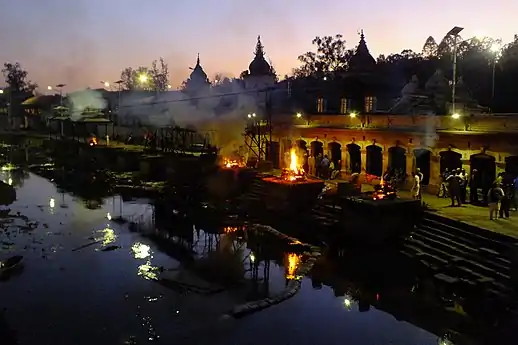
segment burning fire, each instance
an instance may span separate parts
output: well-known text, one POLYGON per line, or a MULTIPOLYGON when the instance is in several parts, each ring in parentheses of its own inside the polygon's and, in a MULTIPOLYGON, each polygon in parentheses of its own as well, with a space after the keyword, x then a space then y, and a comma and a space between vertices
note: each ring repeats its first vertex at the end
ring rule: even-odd
POLYGON ((299 161, 295 148, 290 149, 290 164, 289 168, 284 168, 281 174, 281 178, 287 181, 301 181, 305 180, 306 176, 304 169, 303 170, 302 165, 299 161))
POLYGON ((287 255, 286 275, 285 278, 290 280, 297 279, 296 272, 301 262, 301 255, 291 253, 287 255))
POLYGON ((234 227, 228 226, 229 227, 224 227, 223 231, 227 234, 236 232, 237 230, 238 232, 238 227, 234 227))
POLYGON ((89 145, 92 146, 94 146, 98 144, 97 139, 96 137, 91 137, 89 141, 89 145))
POLYGON ((390 184, 386 184, 382 176, 379 185, 375 187, 375 190, 372 196, 373 200, 380 200, 385 199, 396 196, 395 190, 393 188, 390 184))
POLYGON ((226 168, 232 169, 233 168, 238 168, 242 166, 238 160, 224 159, 223 162, 223 166, 226 168))

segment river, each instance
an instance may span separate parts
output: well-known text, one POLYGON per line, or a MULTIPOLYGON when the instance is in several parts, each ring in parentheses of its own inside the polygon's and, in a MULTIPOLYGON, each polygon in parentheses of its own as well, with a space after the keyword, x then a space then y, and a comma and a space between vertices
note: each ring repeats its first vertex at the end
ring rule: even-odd
MULTIPOLYGON (((301 290, 292 298, 272 307, 240 319, 222 316, 233 306, 261 295, 277 293, 283 289, 285 282, 284 252, 277 253, 280 259, 260 263, 259 276, 252 279, 250 267, 255 259, 245 236, 229 234, 219 238, 217 249, 212 248, 210 235, 194 224, 178 224, 177 228, 184 227, 196 244, 192 246, 197 258, 207 258, 210 253, 227 250, 237 257, 236 272, 246 278, 246 284, 218 289, 220 282, 208 282, 187 269, 176 249, 163 244, 168 235, 160 237, 154 232, 130 231, 127 223, 114 222, 113 218, 122 210, 124 216, 152 219, 153 207, 145 200, 135 200, 122 203, 117 196, 105 199, 101 205, 89 204, 77 197, 58 191, 53 183, 35 174, 5 170, 0 173, 0 178, 16 187, 17 200, 4 208, 0 232, 0 261, 14 255, 24 255, 24 268, 0 282, 0 327, 1 343, 6 345, 15 340, 21 345, 90 344, 146 344, 152 342, 171 344, 327 344, 362 344, 434 345, 440 342, 439 336, 424 330, 365 303, 330 285, 343 284, 361 289, 347 273, 325 272, 325 278, 303 277, 301 290), (176 287, 158 283, 152 277, 156 274, 189 283, 176 287), (200 290, 186 288, 190 284, 201 286, 200 290), (338 282, 329 284, 321 280, 338 282), (270 277, 264 279, 267 270, 270 277)), ((382 293, 375 293, 376 300, 386 298, 382 293)), ((343 265, 359 267, 353 260, 343 265)))

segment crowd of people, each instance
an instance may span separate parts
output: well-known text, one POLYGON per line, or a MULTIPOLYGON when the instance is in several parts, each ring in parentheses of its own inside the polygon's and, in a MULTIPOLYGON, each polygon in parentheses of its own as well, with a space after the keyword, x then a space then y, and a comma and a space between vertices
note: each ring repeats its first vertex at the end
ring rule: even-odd
POLYGON ((517 201, 518 177, 505 173, 500 173, 494 181, 490 183, 481 178, 477 169, 473 169, 469 177, 464 169, 453 169, 451 170, 446 168, 441 175, 442 182, 437 196, 443 198, 451 198, 451 206, 460 206, 466 203, 469 189, 469 203, 473 205, 487 205, 489 208, 489 219, 501 218, 509 219, 511 209, 517 210, 517 201))

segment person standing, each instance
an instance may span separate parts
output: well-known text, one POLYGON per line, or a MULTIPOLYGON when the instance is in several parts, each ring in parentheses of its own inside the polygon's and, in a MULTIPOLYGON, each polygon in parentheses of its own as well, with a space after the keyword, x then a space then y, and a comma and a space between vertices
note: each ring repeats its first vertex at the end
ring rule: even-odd
POLYGON ((503 190, 495 183, 493 183, 493 184, 489 191, 487 195, 487 197, 489 208, 489 216, 490 220, 492 220, 498 216, 498 205, 504 194, 503 190))
POLYGON ((451 198, 451 206, 454 207, 455 205, 455 201, 457 201, 457 206, 461 206, 460 191, 460 177, 456 174, 458 173, 454 171, 448 178, 447 180, 448 186, 448 191, 451 198))
POLYGON ((321 167, 322 159, 322 155, 323 154, 319 153, 318 154, 315 158, 315 176, 317 177, 321 177, 321 167))
POLYGON ((513 181, 513 185, 511 191, 511 206, 513 210, 513 211, 517 211, 518 203, 518 177, 516 177, 513 181))
POLYGON ((414 181, 413 186, 411 190, 412 195, 414 199, 421 200, 421 177, 419 173, 419 169, 417 169, 415 174, 414 175, 414 181))
POLYGON ((511 197, 511 189, 514 188, 510 185, 506 185, 502 188, 503 192, 503 193, 502 197, 500 201, 499 214, 499 218, 502 218, 509 219, 511 200, 510 195, 511 197))
POLYGON ((465 169, 460 169, 458 170, 459 174, 458 174, 460 181, 460 199, 463 205, 464 204, 466 203, 467 187, 467 178, 465 169))
POLYGON ((328 179, 330 175, 329 169, 330 165, 330 161, 327 155, 325 155, 321 162, 321 177, 324 179, 328 179))

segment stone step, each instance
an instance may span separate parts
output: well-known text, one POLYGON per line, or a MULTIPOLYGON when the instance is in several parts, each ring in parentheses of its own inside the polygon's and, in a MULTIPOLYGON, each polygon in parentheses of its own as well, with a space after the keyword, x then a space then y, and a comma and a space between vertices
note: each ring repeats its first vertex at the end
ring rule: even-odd
POLYGON ((463 264, 468 266, 474 270, 474 272, 478 272, 496 279, 508 281, 510 279, 509 272, 510 271, 509 267, 505 267, 494 265, 494 262, 482 259, 483 260, 477 260, 471 253, 453 246, 448 243, 444 243, 440 241, 423 236, 419 233, 416 233, 411 236, 435 249, 440 249, 441 251, 449 254, 453 257, 450 261, 451 265, 457 266, 463 264))
POLYGON ((417 251, 416 256, 425 266, 428 264, 435 271, 449 274, 454 276, 459 275, 459 278, 464 278, 475 282, 482 279, 485 281, 490 281, 492 288, 499 291, 502 291, 502 286, 506 287, 507 292, 507 286, 506 282, 497 281, 481 272, 462 266, 456 267, 460 262, 464 262, 462 256, 455 255, 433 247, 415 238, 409 238, 405 244, 406 251, 417 251))
POLYGON ((486 263, 493 269, 500 270, 509 270, 509 261, 506 262, 504 258, 494 255, 488 258, 486 253, 478 249, 480 248, 473 247, 463 241, 463 240, 456 237, 448 237, 445 233, 425 226, 421 226, 412 233, 416 235, 419 235, 432 241, 442 243, 450 248, 466 254, 466 256, 475 261, 478 261, 486 263))

